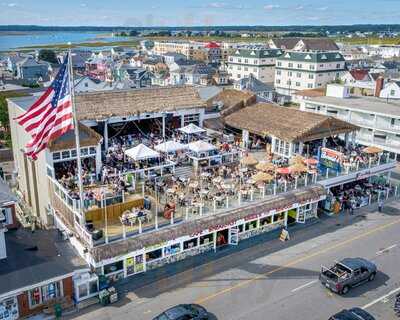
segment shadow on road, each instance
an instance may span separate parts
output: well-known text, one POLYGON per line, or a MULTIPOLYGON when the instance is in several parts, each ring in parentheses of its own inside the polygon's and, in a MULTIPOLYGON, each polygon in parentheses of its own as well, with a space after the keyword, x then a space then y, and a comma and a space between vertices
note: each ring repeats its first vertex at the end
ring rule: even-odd
POLYGON ((388 275, 380 271, 378 271, 374 280, 369 282, 364 283, 360 285, 357 287, 351 288, 349 292, 345 295, 342 295, 343 298, 351 298, 358 297, 366 293, 367 292, 378 288, 387 285, 387 281, 391 278, 388 275))

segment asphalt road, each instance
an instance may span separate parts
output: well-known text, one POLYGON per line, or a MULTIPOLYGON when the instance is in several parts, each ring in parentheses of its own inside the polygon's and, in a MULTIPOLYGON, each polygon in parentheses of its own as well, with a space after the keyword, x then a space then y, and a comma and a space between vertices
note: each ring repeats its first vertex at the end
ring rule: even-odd
POLYGON ((144 320, 151 319, 166 308, 181 303, 198 303, 204 306, 214 315, 215 319, 244 320, 250 319, 289 320, 323 320, 342 309, 355 306, 364 307, 378 319, 387 320, 397 319, 393 311, 394 296, 400 289, 400 202, 392 202, 385 205, 383 213, 374 212, 370 207, 357 212, 356 216, 343 215, 334 218, 324 219, 320 222, 291 234, 291 240, 285 243, 273 240, 230 255, 149 285, 132 291, 127 287, 119 303, 106 307, 91 307, 69 318, 82 319, 119 319, 144 320), (327 265, 344 257, 364 257, 373 261, 378 265, 379 273, 374 281, 352 289, 346 296, 339 296, 322 287, 317 279, 322 264, 327 265))

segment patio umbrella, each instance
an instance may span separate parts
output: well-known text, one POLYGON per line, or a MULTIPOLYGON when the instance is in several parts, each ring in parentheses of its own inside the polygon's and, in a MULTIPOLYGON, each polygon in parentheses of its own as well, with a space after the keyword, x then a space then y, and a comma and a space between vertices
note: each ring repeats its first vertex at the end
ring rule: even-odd
POLYGON ((305 158, 299 155, 297 155, 293 157, 290 160, 290 164, 303 163, 305 159, 305 158))
POLYGON ((318 160, 314 158, 307 158, 309 159, 305 159, 304 162, 307 165, 309 165, 313 166, 318 164, 318 160))
POLYGON ((255 159, 252 155, 248 155, 248 156, 243 157, 240 162, 241 162, 241 164, 248 166, 252 166, 257 164, 258 163, 257 159, 255 159))
POLYGON ((384 151, 380 148, 372 146, 370 146, 365 148, 361 151, 364 153, 369 154, 375 154, 383 152, 384 151))
POLYGON ((252 176, 251 179, 254 182, 252 183, 256 183, 263 182, 271 181, 275 178, 273 176, 267 173, 263 172, 258 172, 258 173, 252 176))
POLYGON ((307 168, 304 164, 300 163, 296 163, 289 167, 290 172, 293 173, 300 173, 307 172, 307 168))
POLYGON ((261 162, 256 165, 256 169, 262 171, 266 172, 270 171, 274 171, 276 167, 275 166, 275 165, 269 162, 264 162, 266 161, 262 162, 261 162))
POLYGON ((276 172, 280 174, 290 174, 291 172, 290 168, 288 167, 280 167, 282 168, 277 168, 276 172))

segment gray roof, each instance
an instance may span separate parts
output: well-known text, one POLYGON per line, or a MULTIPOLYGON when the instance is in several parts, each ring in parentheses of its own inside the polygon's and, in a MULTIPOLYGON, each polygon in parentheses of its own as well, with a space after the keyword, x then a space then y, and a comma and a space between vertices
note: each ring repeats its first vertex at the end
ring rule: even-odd
POLYGON ((16 63, 19 65, 25 67, 46 66, 48 67, 49 65, 47 62, 39 61, 31 57, 27 57, 22 60, 16 63))
POLYGON ((339 48, 335 42, 331 39, 325 38, 303 38, 298 40, 304 43, 304 50, 317 51, 337 51, 340 49, 339 48))
POLYGON ((220 93, 223 89, 221 87, 215 86, 207 86, 203 87, 199 87, 197 88, 199 95, 202 100, 206 101, 220 93))
POLYGON ((276 39, 271 39, 271 43, 272 41, 276 47, 282 49, 286 50, 290 50, 294 48, 294 46, 298 43, 300 39, 298 38, 278 38, 276 39))
POLYGON ((336 52, 303 52, 291 51, 287 51, 285 54, 279 57, 279 60, 307 62, 315 62, 319 63, 319 62, 323 63, 330 62, 342 62, 344 61, 344 57, 340 53, 336 52))
POLYGON ((7 258, 0 261, 0 295, 45 281, 50 279, 68 274, 76 270, 87 268, 86 263, 74 251, 68 241, 62 240, 57 230, 38 230, 33 233, 22 228, 17 230, 10 230, 5 233, 7 252, 7 258), (36 245, 37 250, 33 250, 36 245))
POLYGON ((237 49, 233 54, 234 56, 248 58, 272 58, 281 56, 283 52, 283 50, 279 49, 272 49, 264 47, 247 47, 249 48, 245 48, 237 49))
POLYGON ((274 87, 267 84, 255 78, 251 73, 249 77, 238 80, 238 82, 243 90, 246 90, 251 91, 256 93, 259 92, 270 91, 274 91, 274 87))
POLYGON ((400 102, 394 102, 393 100, 389 100, 389 102, 382 98, 370 97, 352 96, 348 98, 340 98, 324 96, 319 97, 315 97, 309 98, 304 102, 311 102, 330 105, 340 107, 344 109, 358 110, 370 113, 375 113, 383 115, 390 116, 400 117, 400 102))

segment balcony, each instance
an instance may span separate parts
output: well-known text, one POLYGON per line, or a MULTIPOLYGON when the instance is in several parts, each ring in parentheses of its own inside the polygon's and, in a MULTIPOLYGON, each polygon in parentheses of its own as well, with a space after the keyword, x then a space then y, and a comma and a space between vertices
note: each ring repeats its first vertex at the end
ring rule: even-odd
POLYGON ((275 196, 316 184, 328 187, 352 181, 392 170, 396 164, 385 154, 349 164, 343 164, 343 168, 339 173, 329 169, 322 173, 315 168, 310 167, 304 172, 293 174, 290 179, 285 179, 283 175, 275 174, 275 178, 255 184, 251 178, 256 172, 254 168, 241 165, 232 166, 232 170, 236 170, 238 176, 232 177, 218 170, 213 173, 204 172, 198 175, 188 178, 166 175, 150 180, 132 182, 128 191, 117 192, 108 184, 100 184, 85 187, 85 192, 93 191, 95 197, 83 200, 84 207, 81 211, 78 198, 53 178, 49 177, 49 182, 53 195, 51 203, 55 211, 55 215, 73 230, 78 238, 89 248, 103 244, 139 236, 148 232, 169 226, 202 219, 223 214, 252 205, 259 204, 275 196), (98 189, 95 193, 94 188, 98 189))

